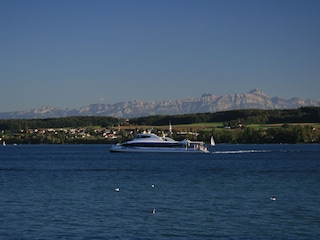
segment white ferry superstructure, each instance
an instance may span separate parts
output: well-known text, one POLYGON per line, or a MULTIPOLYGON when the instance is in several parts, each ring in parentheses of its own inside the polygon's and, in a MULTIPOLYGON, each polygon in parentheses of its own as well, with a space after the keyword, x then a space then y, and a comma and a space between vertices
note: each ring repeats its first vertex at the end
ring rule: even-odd
POLYGON ((159 152, 163 152, 172 153, 176 152, 183 153, 209 153, 209 152, 204 142, 200 141, 191 141, 186 139, 181 141, 176 141, 171 138, 167 137, 160 137, 154 134, 150 133, 142 133, 137 135, 137 137, 129 141, 123 143, 114 145, 110 148, 110 152, 159 152))

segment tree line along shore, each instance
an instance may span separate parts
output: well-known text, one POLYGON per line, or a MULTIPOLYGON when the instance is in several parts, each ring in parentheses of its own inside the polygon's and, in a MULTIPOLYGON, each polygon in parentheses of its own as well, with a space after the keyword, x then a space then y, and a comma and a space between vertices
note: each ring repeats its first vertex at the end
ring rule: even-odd
POLYGON ((296 109, 268 110, 250 109, 246 109, 209 113, 203 113, 176 115, 159 115, 126 119, 103 116, 85 116, 39 119, 0 119, 0 139, 3 143, 10 144, 108 144, 125 141, 134 137, 137 133, 145 131, 150 131, 158 135, 166 134, 175 139, 185 139, 198 140, 209 142, 211 137, 214 136, 216 143, 254 143, 258 144, 263 143, 320 143, 320 107, 303 107, 296 109), (169 131, 169 124, 172 124, 172 131, 169 131))

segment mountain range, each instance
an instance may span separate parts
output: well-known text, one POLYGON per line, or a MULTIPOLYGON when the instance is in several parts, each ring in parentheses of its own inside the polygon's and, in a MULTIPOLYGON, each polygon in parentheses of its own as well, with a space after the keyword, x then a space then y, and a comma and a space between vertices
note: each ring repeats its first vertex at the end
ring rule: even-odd
POLYGON ((278 97, 270 97, 260 90, 254 89, 247 93, 238 93, 221 96, 217 96, 210 94, 203 94, 201 97, 181 100, 156 102, 157 101, 136 101, 138 100, 117 103, 113 104, 92 104, 82 107, 79 109, 63 109, 52 107, 42 107, 29 110, 0 113, 0 119, 21 119, 44 118, 53 118, 73 116, 110 116, 120 118, 130 118, 155 115, 172 115, 193 113, 212 112, 240 109, 288 109, 297 108, 303 106, 320 106, 320 100, 313 100, 309 99, 305 100, 297 97, 288 100, 278 97))

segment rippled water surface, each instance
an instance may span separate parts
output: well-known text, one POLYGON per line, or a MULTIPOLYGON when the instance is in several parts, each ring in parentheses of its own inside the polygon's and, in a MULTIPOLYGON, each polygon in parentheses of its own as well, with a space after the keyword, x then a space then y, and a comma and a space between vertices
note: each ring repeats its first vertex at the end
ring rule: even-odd
POLYGON ((0 147, 0 238, 7 239, 234 239, 317 239, 320 235, 320 145, 217 145, 211 154, 159 154, 109 153, 109 145, 26 145, 10 146, 0 147))

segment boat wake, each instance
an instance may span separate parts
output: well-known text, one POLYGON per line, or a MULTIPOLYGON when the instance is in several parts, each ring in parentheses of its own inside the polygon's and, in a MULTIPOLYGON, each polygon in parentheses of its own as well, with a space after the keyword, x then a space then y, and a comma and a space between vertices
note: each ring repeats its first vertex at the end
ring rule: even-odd
POLYGON ((214 154, 238 154, 253 153, 259 153, 272 152, 269 150, 235 150, 233 151, 216 151, 211 153, 214 154))

